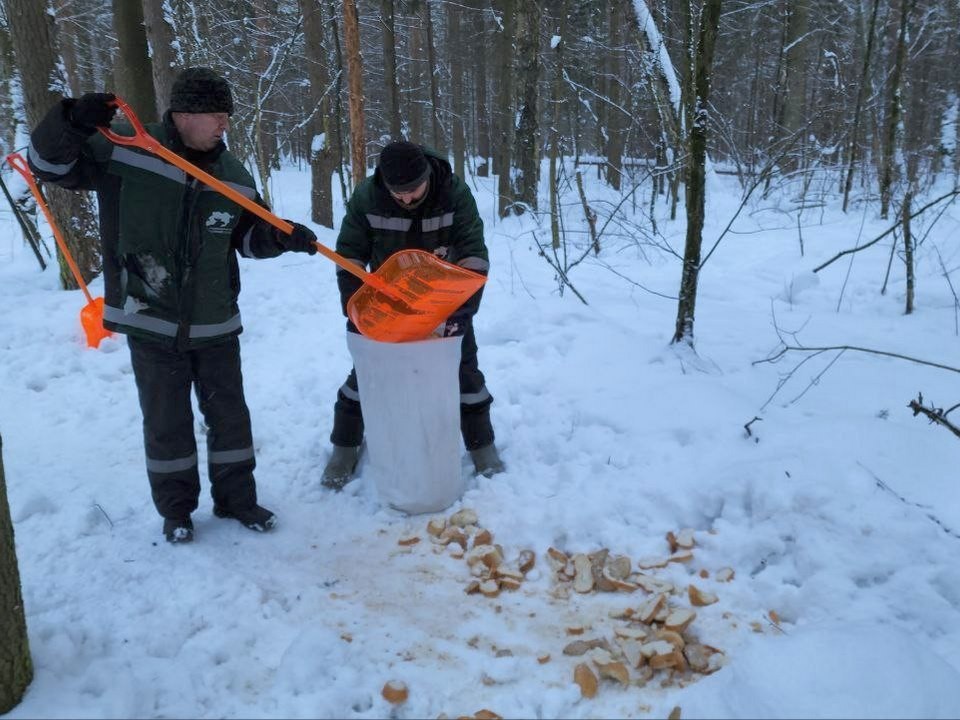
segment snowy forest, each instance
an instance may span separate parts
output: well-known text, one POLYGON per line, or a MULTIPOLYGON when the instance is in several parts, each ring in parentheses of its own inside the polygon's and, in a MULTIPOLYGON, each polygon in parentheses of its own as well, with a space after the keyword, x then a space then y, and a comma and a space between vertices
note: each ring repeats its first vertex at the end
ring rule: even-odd
MULTIPOLYGON (((185 65, 210 65, 232 82, 237 101, 229 147, 253 169, 269 203, 272 173, 287 161, 312 168, 312 219, 331 228, 333 195, 345 197, 391 138, 411 138, 449 154, 458 175, 497 176, 499 214, 533 212, 550 219, 553 248, 561 247, 566 232, 559 226, 558 195, 590 173, 609 185, 633 208, 668 204, 675 219, 680 194, 701 195, 698 167, 708 158, 718 172, 734 174, 742 187, 767 194, 784 185, 798 208, 840 200, 845 211, 861 203, 878 203, 882 218, 913 215, 915 199, 942 177, 958 177, 960 80, 946 70, 960 61, 960 6, 948 0, 721 2, 622 0, 552 2, 405 0, 340 2, 272 0, 113 0, 4 0, 0 26, 0 150, 15 148, 17 129, 34 125, 56 97, 109 88, 127 100, 144 122, 162 115, 174 75, 185 65), (549 203, 537 193, 545 159, 549 203), (564 158, 573 159, 574 177, 565 171, 564 158)), ((624 232, 655 243, 658 230, 652 209, 642 226, 624 227, 618 207, 586 207, 599 246, 602 233, 624 232)), ((84 270, 97 271, 93 221, 81 207, 60 210, 77 219, 71 232, 84 270)), ((686 261, 694 274, 697 254, 688 247, 686 261)), ((692 220, 690 245, 702 221, 692 220)), ((696 200, 685 207, 696 216, 696 200)))
MULTIPOLYGON (((191 554, 157 547, 128 358, 115 337, 88 355, 74 336, 78 284, 23 183, 0 162, 0 305, 0 643, 0 715, 11 717, 446 717, 667 717, 776 717, 955 717, 960 710, 960 598, 956 391, 960 248, 960 0, 0 0, 0 158, 27 150, 31 130, 59 99, 105 90, 125 99, 145 124, 163 117, 174 79, 184 67, 209 66, 229 81, 235 102, 226 141, 276 213, 313 225, 322 244, 334 246, 346 203, 391 140, 406 139, 438 150, 476 194, 492 262, 477 334, 496 404, 492 408, 508 471, 472 480, 460 512, 475 512, 511 553, 535 559, 494 606, 446 581, 465 572, 456 551, 429 555, 431 526, 382 508, 365 476, 338 495, 317 491, 334 395, 350 362, 340 340, 342 321, 332 268, 287 260, 266 269, 244 269, 244 363, 257 441, 262 487, 285 521, 273 547, 198 524, 218 549, 191 554), (617 628, 613 657, 631 660, 621 672, 591 632, 646 608, 672 660, 659 668, 625 647, 651 628, 617 628), (601 566, 620 551, 642 560, 602 593, 575 590, 574 558, 601 566), (592 691, 568 643, 581 640, 593 658, 592 691), (113 442, 108 452, 86 441, 88 431, 113 442), (633 608, 612 607, 627 586, 633 608)), ((96 293, 101 265, 96 196, 47 185, 42 190, 84 279, 96 293)))

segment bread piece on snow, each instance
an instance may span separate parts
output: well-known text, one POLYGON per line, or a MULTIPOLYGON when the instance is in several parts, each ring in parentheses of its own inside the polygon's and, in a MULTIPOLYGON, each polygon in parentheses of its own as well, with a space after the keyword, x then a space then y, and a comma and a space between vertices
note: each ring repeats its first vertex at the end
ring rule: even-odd
POLYGON ((446 520, 440 516, 436 518, 432 518, 428 523, 426 529, 428 534, 434 537, 439 537, 440 535, 446 527, 446 520))
POLYGON ((671 630, 677 632, 683 632, 692 622, 696 617, 696 612, 690 609, 684 608, 676 608, 671 611, 664 622, 664 629, 671 630))
POLYGON ((598 687, 598 678, 586 663, 580 663, 575 667, 574 676, 574 681, 580 688, 581 696, 589 699, 596 696, 598 687))
POLYGON ((383 687, 381 693, 384 698, 392 704, 399 704, 404 702, 408 699, 409 693, 407 686, 401 681, 393 680, 386 683, 383 687))
POLYGON ((688 587, 688 595, 691 605, 698 607, 704 607, 718 602, 718 596, 711 592, 701 590, 691 583, 688 587))
POLYGON ((478 516, 474 510, 465 508, 452 514, 449 519, 449 524, 453 526, 462 527, 460 528, 470 525, 476 525, 478 521, 478 516))
POLYGON ((735 572, 732 568, 728 567, 724 567, 715 572, 715 579, 719 582, 728 582, 733 580, 735 576, 735 572))
POLYGON ((573 559, 574 571, 574 590, 579 593, 588 593, 594 588, 594 579, 592 571, 591 561, 587 555, 581 553, 574 555, 573 559))

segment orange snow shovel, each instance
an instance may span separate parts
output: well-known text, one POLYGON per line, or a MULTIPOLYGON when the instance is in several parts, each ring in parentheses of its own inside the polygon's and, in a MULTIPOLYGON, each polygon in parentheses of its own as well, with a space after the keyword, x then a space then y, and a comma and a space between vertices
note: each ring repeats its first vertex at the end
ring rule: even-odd
MULTIPOLYGON (((348 302, 348 315, 363 335, 384 342, 400 342, 425 339, 485 283, 486 277, 442 260, 422 250, 401 250, 393 255, 374 273, 370 273, 317 241, 316 246, 320 253, 363 281, 363 285, 348 302)), ((119 135, 106 128, 99 128, 100 132, 114 143, 139 147, 152 153, 197 179, 285 233, 291 234, 293 226, 170 150, 148 134, 127 103, 118 98, 114 102, 127 118, 135 132, 132 136, 119 135)))
POLYGON ((88 303, 81 311, 80 317, 89 347, 97 348, 104 338, 110 337, 114 334, 103 327, 104 297, 93 298, 69 249, 45 201, 26 161, 18 152, 6 156, 7 163, 25 179, 38 205, 43 212, 52 231, 57 244, 78 284, 86 297, 88 303))

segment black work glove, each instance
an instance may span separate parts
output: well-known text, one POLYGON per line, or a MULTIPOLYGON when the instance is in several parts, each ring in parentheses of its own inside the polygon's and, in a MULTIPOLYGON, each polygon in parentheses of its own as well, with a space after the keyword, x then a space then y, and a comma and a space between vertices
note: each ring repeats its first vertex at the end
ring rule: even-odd
POLYGON ((297 223, 292 223, 293 229, 289 235, 278 231, 279 241, 286 251, 305 252, 312 255, 317 253, 317 237, 313 231, 304 225, 297 223))
POLYGON ((113 119, 117 110, 116 106, 110 104, 116 99, 114 93, 86 93, 76 100, 70 109, 69 116, 72 125, 78 129, 93 133, 97 127, 108 127, 113 119))

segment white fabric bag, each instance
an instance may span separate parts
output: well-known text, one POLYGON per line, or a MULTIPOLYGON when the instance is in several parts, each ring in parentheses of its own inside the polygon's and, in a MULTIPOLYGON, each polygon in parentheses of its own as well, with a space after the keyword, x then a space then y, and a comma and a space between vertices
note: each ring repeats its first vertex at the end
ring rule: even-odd
POLYGON ((466 487, 461 469, 459 368, 462 338, 454 337, 402 343, 387 343, 375 341, 355 333, 347 332, 347 342, 356 370, 363 415, 368 456, 367 474, 372 476, 380 500, 393 508, 412 514, 441 511, 461 498, 466 487))

